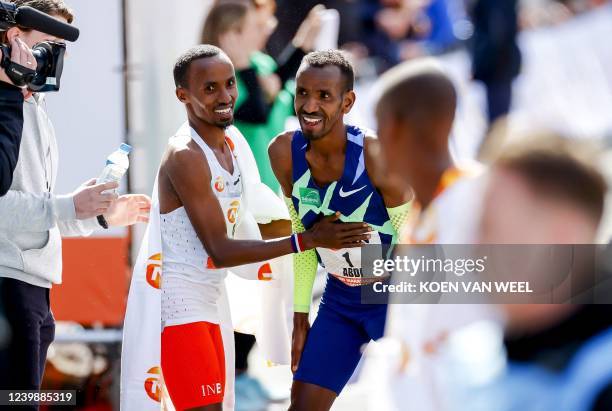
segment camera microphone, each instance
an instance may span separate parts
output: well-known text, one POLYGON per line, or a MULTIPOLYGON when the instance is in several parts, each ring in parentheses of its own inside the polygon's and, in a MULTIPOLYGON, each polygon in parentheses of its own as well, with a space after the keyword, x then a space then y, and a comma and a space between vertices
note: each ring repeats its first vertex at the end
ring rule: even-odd
POLYGON ((27 6, 17 7, 14 17, 15 21, 18 25, 34 29, 72 42, 76 41, 79 36, 79 29, 69 24, 63 22, 31 7, 27 6))

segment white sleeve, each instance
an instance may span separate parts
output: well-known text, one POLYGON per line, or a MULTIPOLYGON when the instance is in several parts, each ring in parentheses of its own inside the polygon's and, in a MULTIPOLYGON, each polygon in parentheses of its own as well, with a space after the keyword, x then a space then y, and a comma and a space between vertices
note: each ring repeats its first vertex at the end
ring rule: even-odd
POLYGON ((88 219, 80 220, 73 219, 73 220, 58 221, 58 227, 60 231, 62 237, 71 237, 88 236, 92 234, 96 229, 101 228, 98 222, 96 216, 88 219))
POLYGON ((76 214, 72 194, 68 195, 54 195, 50 193, 35 194, 16 190, 10 190, 7 194, 0 198, 0 229, 11 231, 45 232, 49 230, 57 223, 61 221, 76 219, 76 214))

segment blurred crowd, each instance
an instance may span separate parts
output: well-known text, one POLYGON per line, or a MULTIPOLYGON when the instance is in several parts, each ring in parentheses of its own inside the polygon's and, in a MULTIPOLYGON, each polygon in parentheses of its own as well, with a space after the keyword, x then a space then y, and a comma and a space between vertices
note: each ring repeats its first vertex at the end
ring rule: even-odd
POLYGON ((324 43, 324 48, 340 48, 350 53, 356 72, 357 81, 373 82, 378 75, 401 62, 425 56, 442 56, 458 50, 467 51, 471 61, 471 79, 481 84, 485 92, 484 117, 489 127, 497 120, 508 114, 512 106, 514 81, 521 72, 523 57, 517 41, 520 32, 557 25, 606 4, 607 0, 380 0, 338 0, 293 2, 286 0, 217 0, 201 40, 217 45, 226 51, 235 63, 242 85, 237 116, 241 130, 251 142, 264 182, 277 191, 277 184, 264 154, 269 140, 281 129, 292 112, 290 96, 292 92, 291 78, 305 53, 322 46, 316 42, 321 38, 337 36, 337 43, 324 43), (324 8, 338 10, 338 32, 329 31, 324 8), (217 32, 217 39, 209 36, 211 30, 217 32), (262 138, 250 137, 257 133, 262 138))
POLYGON ((574 15, 591 10, 607 2, 606 0, 501 0, 497 1, 477 0, 336 0, 320 1, 310 0, 297 3, 286 0, 278 0, 276 16, 279 23, 278 28, 271 38, 268 46, 273 55, 279 53, 314 6, 318 4, 339 10, 342 17, 340 27, 339 44, 341 48, 353 50, 361 57, 375 58, 381 70, 402 61, 422 54, 438 54, 458 46, 473 36, 476 27, 481 26, 482 10, 490 9, 496 15, 496 22, 501 32, 505 20, 510 21, 516 19, 518 28, 525 29, 561 23, 574 15))

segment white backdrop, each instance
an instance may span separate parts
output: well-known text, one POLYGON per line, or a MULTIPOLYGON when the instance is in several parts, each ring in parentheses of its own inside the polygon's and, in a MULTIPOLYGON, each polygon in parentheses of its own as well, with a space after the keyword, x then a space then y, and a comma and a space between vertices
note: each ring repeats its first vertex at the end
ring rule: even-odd
MULTIPOLYGON (((73 9, 75 16, 74 24, 80 29, 80 38, 74 43, 67 43, 67 53, 59 93, 47 93, 47 108, 56 131, 60 160, 56 193, 64 194, 70 192, 87 180, 98 176, 102 171, 107 156, 125 141, 123 77, 121 70, 123 64, 121 6, 121 0, 106 0, 102 2, 93 2, 89 0, 69 0, 68 4, 73 9)), ((102 236, 106 235, 119 236, 124 235, 125 229, 98 230, 95 235, 102 236)))
MULTIPOLYGON (((128 57, 129 77, 129 111, 130 131, 129 140, 135 148, 131 170, 131 183, 132 191, 150 194, 159 162, 168 139, 186 119, 184 108, 176 99, 172 71, 175 60, 183 52, 197 43, 203 20, 213 0, 182 0, 175 2, 156 0, 128 0, 127 6, 128 57)), ((144 231, 144 227, 136 227, 133 250, 137 250, 136 246, 144 231)))

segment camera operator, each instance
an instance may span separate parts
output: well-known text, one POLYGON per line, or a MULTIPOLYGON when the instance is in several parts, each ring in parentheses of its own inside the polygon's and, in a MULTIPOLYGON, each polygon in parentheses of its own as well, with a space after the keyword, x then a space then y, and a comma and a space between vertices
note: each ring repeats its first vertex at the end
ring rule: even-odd
MULTIPOLYGON (((16 166, 18 157, 23 125, 23 107, 24 97, 28 92, 13 85, 13 83, 4 71, 0 68, 0 196, 5 195, 9 189, 11 185, 13 177, 13 172, 16 166)), ((31 51, 23 41, 17 37, 11 43, 11 59, 14 63, 31 68, 35 70, 37 63, 31 51)), ((3 53, 0 49, 0 59, 3 53)))
MULTIPOLYGON (((124 226, 147 220, 150 206, 149 197, 142 195, 123 195, 119 197, 111 191, 117 187, 118 183, 95 184, 95 179, 89 180, 71 194, 57 195, 53 194, 58 167, 58 152, 54 129, 46 112, 44 93, 35 93, 26 97, 23 106, 23 129, 18 160, 10 190, 0 201, 0 298, 12 335, 4 360, 0 359, 0 389, 39 390, 42 379, 48 347, 55 337, 55 322, 50 309, 49 294, 51 285, 61 283, 62 256, 61 247, 61 236, 77 236, 88 235, 95 229, 101 228, 95 216, 103 215, 109 226, 124 226)), ((73 19, 72 13, 62 0, 12 0, 13 5, 30 7, 70 24, 73 19)), ((2 33, 1 43, 13 45, 20 40, 32 48, 43 41, 64 42, 59 38, 37 31, 14 26, 2 33)))

